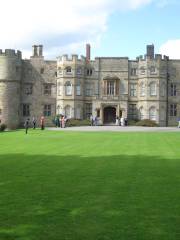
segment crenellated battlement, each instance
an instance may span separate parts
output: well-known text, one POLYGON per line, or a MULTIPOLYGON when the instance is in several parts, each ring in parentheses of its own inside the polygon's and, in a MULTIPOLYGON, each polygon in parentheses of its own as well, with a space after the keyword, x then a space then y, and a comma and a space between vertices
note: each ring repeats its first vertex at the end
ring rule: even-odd
POLYGON ((85 57, 81 55, 82 56, 79 56, 75 54, 69 55, 65 54, 63 55, 58 57, 57 60, 59 63, 62 62, 70 62, 68 63, 73 62, 71 63, 78 62, 83 62, 83 64, 86 60, 86 58, 85 57))
POLYGON ((169 57, 165 55, 162 56, 161 54, 155 54, 155 57, 153 58, 149 57, 151 56, 143 55, 145 56, 141 55, 135 59, 140 62, 144 62, 148 60, 155 61, 159 61, 160 60, 165 61, 169 60, 169 57))
POLYGON ((19 57, 17 58, 22 59, 22 55, 21 51, 17 50, 16 52, 14 49, 5 49, 5 51, 2 51, 2 49, 0 49, 0 56, 13 57, 19 57))

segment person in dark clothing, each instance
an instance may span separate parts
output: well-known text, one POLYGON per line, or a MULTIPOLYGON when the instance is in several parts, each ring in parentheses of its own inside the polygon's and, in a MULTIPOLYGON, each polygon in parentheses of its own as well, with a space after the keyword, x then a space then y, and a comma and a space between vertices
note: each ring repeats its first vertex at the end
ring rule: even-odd
POLYGON ((24 126, 25 128, 25 133, 27 134, 28 133, 29 125, 29 119, 26 119, 24 126))
POLYGON ((36 120, 34 116, 32 121, 33 125, 33 129, 37 128, 36 127, 36 120))

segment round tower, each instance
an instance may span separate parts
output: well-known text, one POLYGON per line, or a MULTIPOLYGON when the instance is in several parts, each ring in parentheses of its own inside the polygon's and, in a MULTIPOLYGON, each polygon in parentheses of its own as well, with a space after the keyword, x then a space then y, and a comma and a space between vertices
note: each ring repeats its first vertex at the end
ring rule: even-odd
POLYGON ((13 129, 18 127, 19 126, 20 104, 20 91, 21 71, 22 57, 20 51, 15 52, 15 50, 10 49, 6 49, 3 53, 1 49, 0 51, 0 117, 1 123, 6 123, 7 127, 13 129))

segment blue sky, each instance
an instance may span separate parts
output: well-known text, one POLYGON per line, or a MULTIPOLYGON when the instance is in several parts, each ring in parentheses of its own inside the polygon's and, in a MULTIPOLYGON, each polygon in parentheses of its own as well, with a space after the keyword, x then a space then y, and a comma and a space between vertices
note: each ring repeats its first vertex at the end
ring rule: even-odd
POLYGON ((44 44, 44 57, 54 59, 61 54, 85 54, 85 43, 90 43, 92 47, 92 57, 99 56, 127 56, 133 60, 138 56, 145 53, 146 45, 154 43, 156 52, 168 55, 172 58, 180 58, 180 1, 176 0, 93 0, 89 1, 83 0, 33 0, 29 1, 19 0, 1 0, 1 9, 8 9, 8 11, 1 11, 0 20, 1 37, 0 40, 0 48, 14 48, 22 51, 24 57, 28 58, 31 54, 31 46, 34 44, 44 44))

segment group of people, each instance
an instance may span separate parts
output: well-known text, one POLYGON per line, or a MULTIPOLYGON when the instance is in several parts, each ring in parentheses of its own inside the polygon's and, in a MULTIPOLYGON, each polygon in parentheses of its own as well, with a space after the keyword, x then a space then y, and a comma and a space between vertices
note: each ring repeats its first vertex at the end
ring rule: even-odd
POLYGON ((92 117, 94 116, 92 115, 90 116, 91 126, 97 126, 98 124, 98 120, 97 116, 92 117))
POLYGON ((116 118, 116 125, 119 126, 127 126, 128 124, 127 118, 121 117, 120 119, 117 115, 116 118))
POLYGON ((55 124, 56 127, 65 128, 66 126, 67 119, 66 116, 60 115, 61 116, 56 116, 54 120, 55 124))
MULTIPOLYGON (((25 133, 27 134, 28 132, 29 126, 30 128, 31 123, 29 118, 28 117, 25 121, 24 125, 25 129, 25 133)), ((41 116, 40 120, 40 124, 41 130, 44 130, 45 126, 45 121, 44 116, 41 116)), ((36 129, 36 120, 34 116, 32 119, 32 123, 33 129, 36 129)))

